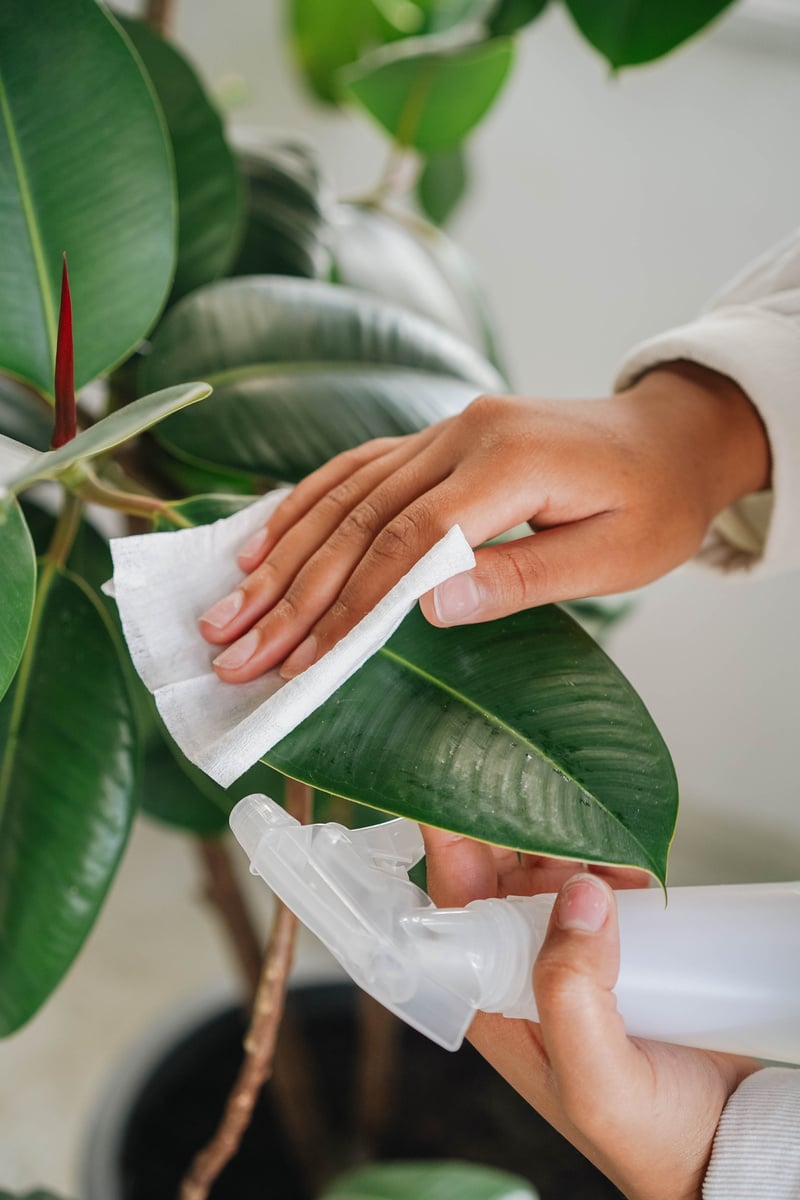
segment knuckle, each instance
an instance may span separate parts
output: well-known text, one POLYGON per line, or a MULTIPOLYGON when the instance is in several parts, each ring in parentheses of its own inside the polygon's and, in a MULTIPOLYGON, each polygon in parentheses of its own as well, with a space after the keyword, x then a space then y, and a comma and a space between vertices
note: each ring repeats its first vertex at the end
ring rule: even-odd
POLYGON ((362 541, 364 535, 368 535, 371 540, 383 523, 383 518, 379 508, 373 501, 367 499, 358 504, 346 516, 340 527, 339 533, 342 539, 348 541, 355 537, 362 541))
POLYGON ((489 394, 482 394, 471 402, 463 412, 466 418, 482 427, 493 425, 506 410, 508 406, 508 401, 506 397, 489 394))
POLYGON ((422 521, 413 510, 407 510, 394 517, 380 532, 373 543, 372 552, 378 558, 395 562, 406 558, 410 552, 414 550, 419 543, 422 521))
POLYGON ((352 475, 334 486, 321 501, 322 506, 335 516, 339 516, 350 511, 360 498, 360 488, 356 477, 352 475))

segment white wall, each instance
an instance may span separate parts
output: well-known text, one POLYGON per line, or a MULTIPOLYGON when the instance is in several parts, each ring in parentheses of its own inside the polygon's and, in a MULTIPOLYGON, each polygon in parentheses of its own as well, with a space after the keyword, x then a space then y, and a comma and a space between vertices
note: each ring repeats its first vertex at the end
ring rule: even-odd
MULTIPOLYGON (((658 65, 611 77, 604 63, 581 41, 559 8, 529 29, 520 40, 517 68, 502 101, 472 141, 475 185, 452 231, 472 253, 484 277, 517 389, 530 394, 597 394, 608 387, 620 355, 638 339, 686 319, 726 277, 800 221, 800 156, 797 152, 797 114, 800 110, 800 36, 767 29, 735 12, 705 36, 658 65)), ((800 577, 736 587, 687 569, 646 591, 635 615, 613 641, 613 654, 647 700, 675 755, 685 803, 674 877, 791 875, 800 856, 800 807, 794 759, 800 709, 796 692, 800 577)), ((239 74, 251 91, 237 121, 301 132, 316 143, 341 195, 354 194, 374 181, 385 156, 385 145, 364 117, 331 115, 307 101, 288 63, 277 0, 183 0, 177 33, 214 84, 239 74)))

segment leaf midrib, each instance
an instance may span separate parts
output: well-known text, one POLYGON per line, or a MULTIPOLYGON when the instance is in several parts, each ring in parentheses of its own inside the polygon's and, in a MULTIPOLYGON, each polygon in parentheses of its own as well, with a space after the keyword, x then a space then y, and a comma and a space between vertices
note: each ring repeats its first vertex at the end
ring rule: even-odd
POLYGON ((57 340, 57 325, 55 299, 49 274, 46 269, 43 241, 24 162, 14 123, 9 100, 3 81, 0 74, 0 109, 8 140, 13 164, 16 172, 23 212, 30 241, 38 283, 46 334, 52 360, 54 360, 57 340))
POLYGON ((466 707, 478 713, 491 724, 507 733, 523 745, 529 747, 538 758, 549 764, 558 775, 569 780, 582 794, 593 801, 626 835, 641 851, 647 860, 655 867, 652 857, 645 847, 617 815, 611 812, 603 802, 592 792, 586 789, 573 775, 558 764, 534 742, 494 714, 470 698, 431 674, 396 652, 384 645, 378 652, 424 680, 435 688, 451 696, 466 707))
POLYGON ((266 375, 301 375, 327 371, 344 370, 357 374, 366 374, 373 371, 389 371, 416 375, 423 374, 450 380, 480 389, 481 384, 463 375, 456 375, 446 369, 438 370, 432 365, 411 365, 382 360, 369 361, 344 359, 322 359, 303 362, 291 361, 256 362, 217 371, 205 371, 202 376, 213 388, 266 375))

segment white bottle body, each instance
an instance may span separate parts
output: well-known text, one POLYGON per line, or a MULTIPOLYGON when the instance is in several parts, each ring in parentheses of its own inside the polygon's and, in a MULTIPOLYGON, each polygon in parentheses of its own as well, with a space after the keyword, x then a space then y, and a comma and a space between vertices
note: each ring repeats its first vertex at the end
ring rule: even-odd
MULTIPOLYGON (((800 1064, 800 882, 670 888, 666 905, 661 891, 642 889, 617 892, 621 949, 620 972, 615 991, 628 1034, 646 1038, 800 1064)), ((490 1009, 511 1016, 538 1019, 531 981, 533 964, 545 931, 555 897, 512 898, 511 903, 528 930, 518 934, 516 952, 525 955, 530 970, 512 973, 509 966, 509 991, 500 998, 495 981, 490 1009)))

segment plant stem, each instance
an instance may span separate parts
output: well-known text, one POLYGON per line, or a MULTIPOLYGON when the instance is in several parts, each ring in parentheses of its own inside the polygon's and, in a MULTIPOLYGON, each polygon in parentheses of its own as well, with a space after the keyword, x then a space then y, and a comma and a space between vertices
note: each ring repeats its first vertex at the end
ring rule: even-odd
POLYGON ((262 954, 260 941, 254 922, 236 878, 227 847, 222 838, 196 838, 196 844, 204 871, 206 895, 223 923, 244 988, 248 1009, 253 1007, 261 973, 262 954))
MULTIPOLYGON (((261 971, 250 1025, 244 1041, 245 1056, 239 1074, 227 1101, 221 1121, 210 1143, 195 1158, 181 1184, 179 1200, 205 1200, 216 1179, 235 1153, 248 1126, 261 1089, 270 1075, 278 1030, 284 1006, 287 980, 293 959, 298 919, 277 899, 275 917, 261 971)), ((308 822, 311 810, 312 789, 294 781, 286 781, 286 806, 298 819, 308 822)))
POLYGON ((401 1027, 398 1018, 369 995, 361 991, 359 995, 358 1022, 359 1041, 357 1063, 356 1094, 356 1149, 359 1160, 368 1160, 374 1158, 374 1148, 380 1140, 391 1118, 394 1095, 393 1085, 396 1073, 401 1027))
POLYGON ((156 32, 165 37, 171 36, 173 31, 174 17, 174 11, 173 0, 147 0, 144 16, 146 21, 156 32))
POLYGON ((45 556, 49 562, 55 566, 61 566, 65 565, 79 528, 83 506, 82 500, 72 492, 65 491, 63 503, 58 516, 53 534, 45 556))
POLYGON ((159 517, 179 527, 191 527, 191 523, 166 502, 158 497, 139 492, 127 491, 118 488, 97 476, 87 466, 84 477, 76 487, 77 493, 83 500, 96 503, 104 507, 133 516, 152 518, 159 517))

